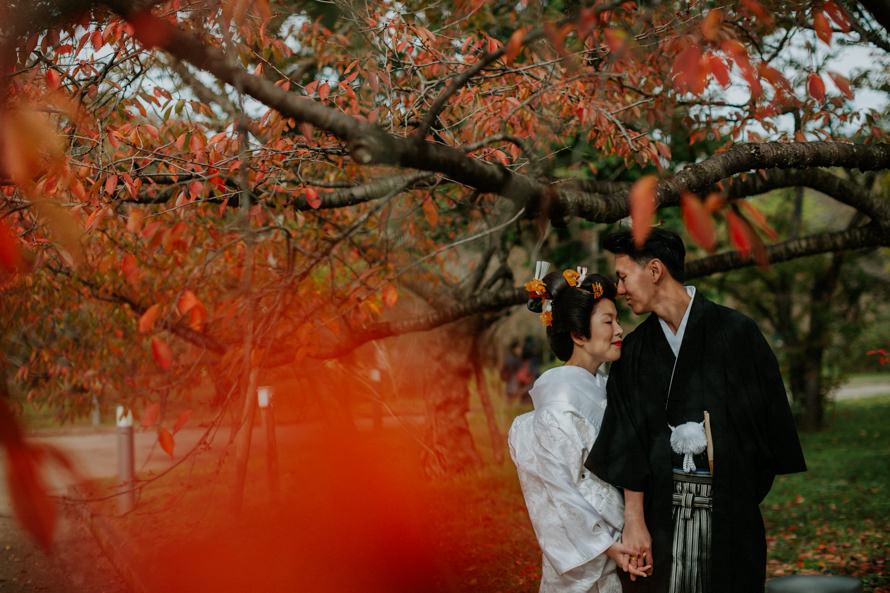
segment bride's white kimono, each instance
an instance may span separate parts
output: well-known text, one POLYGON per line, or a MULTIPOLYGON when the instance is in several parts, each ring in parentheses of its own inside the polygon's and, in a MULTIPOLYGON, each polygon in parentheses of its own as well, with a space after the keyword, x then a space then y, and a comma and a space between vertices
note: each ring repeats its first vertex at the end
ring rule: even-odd
POLYGON ((616 564, 604 551, 619 538, 623 525, 623 498, 617 489, 593 475, 583 464, 599 432, 606 404, 606 376, 600 372, 595 375, 578 366, 562 366, 548 370, 539 377, 530 391, 535 410, 516 417, 509 432, 510 453, 516 467, 531 521, 543 552, 541 592, 573 592, 621 593, 616 564))

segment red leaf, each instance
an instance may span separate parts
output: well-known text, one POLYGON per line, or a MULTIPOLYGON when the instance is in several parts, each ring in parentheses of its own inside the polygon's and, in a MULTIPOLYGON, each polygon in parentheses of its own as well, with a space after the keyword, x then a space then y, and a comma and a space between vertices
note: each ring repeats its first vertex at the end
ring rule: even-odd
POLYGON ((772 228, 764 214, 752 204, 746 200, 740 200, 738 203, 744 208, 757 226, 764 231, 770 240, 774 240, 778 238, 777 232, 772 228))
POLYGON ((318 209, 322 204, 321 198, 320 198, 318 193, 314 189, 310 188, 306 188, 305 193, 305 198, 310 207, 314 209, 318 209))
POLYGON ((319 99, 322 101, 326 100, 330 93, 330 87, 328 82, 324 82, 318 87, 319 99))
POLYGON ((827 17, 822 10, 815 10, 813 17, 813 24, 817 37, 826 44, 830 44, 832 33, 832 29, 827 17))
POLYGON ((130 233, 138 234, 142 226, 144 216, 141 210, 135 207, 131 207, 128 212, 127 229, 130 233))
POLYGON ((172 458, 174 454, 174 438, 169 431, 159 426, 158 433, 158 440, 163 450, 172 458))
POLYGON ((200 302, 196 306, 189 311, 189 325, 192 329, 199 330, 205 321, 207 316, 205 307, 200 302))
POLYGON ((732 210, 728 210, 725 214, 729 229, 731 241, 743 259, 748 259, 751 254, 751 241, 746 228, 741 218, 732 210))
POLYGON ((837 73, 828 71, 828 74, 838 89, 846 98, 851 100, 854 98, 854 94, 850 86, 849 80, 843 76, 837 73))
POLYGON ((708 64, 712 73, 719 84, 725 88, 731 83, 728 69, 723 59, 712 53, 708 55, 708 64))
POLYGON ((58 89, 60 85, 61 79, 59 73, 55 69, 51 68, 47 70, 46 78, 47 84, 51 89, 58 89))
POLYGON ((113 195, 118 183, 118 179, 117 175, 110 175, 106 180, 105 187, 105 192, 109 195, 113 195))
POLYGON ((702 29, 703 35, 708 41, 715 41, 721 29, 723 18, 721 9, 713 9, 709 11, 702 24, 702 29))
POLYGON ((140 317, 138 323, 138 329, 139 333, 144 334, 150 332, 154 327, 156 321, 160 314, 161 309, 159 304, 154 304, 147 309, 140 317))
POLYGON ((90 38, 93 49, 97 52, 102 47, 104 43, 102 35, 100 31, 94 31, 90 38))
POLYGON ((177 303, 177 307, 180 313, 184 315, 195 307, 201 305, 201 302, 191 290, 185 290, 178 300, 177 303))
POLYGON ((150 10, 144 9, 129 16, 128 20, 133 27, 135 37, 148 49, 162 45, 167 42, 173 32, 170 26, 167 22, 156 17, 151 14, 150 10))
POLYGON ((656 208, 656 192, 657 178, 653 175, 647 175, 635 182, 630 191, 629 200, 630 212, 632 223, 632 232, 635 244, 638 248, 642 247, 651 230, 651 224, 656 208))
POLYGON ((4 223, 0 220, 0 268, 8 272, 13 272, 19 268, 22 262, 17 239, 4 223))
POLYGON ((823 8, 824 13, 830 17, 842 32, 847 33, 852 29, 844 11, 836 2, 830 0, 824 3, 823 8))
POLYGON ((172 351, 168 345, 162 340, 158 338, 153 338, 151 341, 152 352, 156 362, 161 369, 165 371, 169 370, 172 366, 173 358, 172 351))
POLYGON ((825 102, 825 85, 823 79, 816 73, 814 72, 809 75, 807 87, 810 95, 819 102, 825 102))
POLYGON ((155 425, 159 417, 161 406, 160 402, 154 402, 145 409, 142 415, 142 419, 141 423, 144 428, 148 428, 155 425))
POLYGON ((674 80, 677 87, 682 91, 691 91, 696 92, 699 87, 698 79, 701 72, 702 53, 701 49, 698 45, 693 43, 680 52, 674 63, 671 75, 674 80))
POLYGON ((185 425, 189 418, 192 413, 191 408, 182 413, 178 418, 172 430, 172 432, 174 435, 185 425))
POLYGON ((121 262, 121 269, 124 276, 127 281, 133 283, 138 277, 138 265, 136 257, 129 253, 123 255, 121 262))
POLYGON ((712 251, 716 243, 716 233, 714 224, 711 216, 699 198, 690 192, 684 192, 681 196, 681 206, 684 223, 694 241, 699 245, 708 251, 712 251))

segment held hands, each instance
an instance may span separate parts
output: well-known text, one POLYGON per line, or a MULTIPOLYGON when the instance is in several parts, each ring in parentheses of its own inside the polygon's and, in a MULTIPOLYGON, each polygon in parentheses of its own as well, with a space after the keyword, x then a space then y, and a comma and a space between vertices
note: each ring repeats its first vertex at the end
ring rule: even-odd
POLYGON ((621 563, 616 560, 623 569, 630 574, 631 581, 635 581, 637 576, 649 577, 652 573, 652 565, 653 561, 651 547, 651 536, 642 518, 638 520, 634 517, 627 517, 622 536, 623 545, 629 550, 627 562, 629 568, 624 568, 621 563))
POLYGON ((614 560, 621 569, 630 574, 630 578, 635 581, 637 576, 644 577, 651 575, 651 561, 648 565, 644 565, 642 560, 638 558, 634 548, 620 542, 615 542, 606 550, 606 554, 614 560))

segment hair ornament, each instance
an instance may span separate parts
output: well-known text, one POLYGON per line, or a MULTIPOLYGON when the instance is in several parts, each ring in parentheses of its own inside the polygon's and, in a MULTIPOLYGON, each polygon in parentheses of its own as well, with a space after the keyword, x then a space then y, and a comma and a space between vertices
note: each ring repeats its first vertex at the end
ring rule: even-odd
POLYGON ((541 313, 542 322, 546 325, 550 325, 549 319, 552 317, 550 302, 551 295, 548 293, 546 285, 543 280, 544 276, 548 273, 550 266, 549 262, 538 260, 536 264, 534 279, 526 283, 524 286, 528 293, 529 301, 528 308, 533 311, 541 313))
POLYGON ((587 266, 578 266, 577 269, 578 274, 577 285, 580 286, 584 281, 587 275, 588 270, 587 266))
POLYGON ((598 299, 603 296, 604 291, 602 285, 598 282, 593 282, 591 285, 591 291, 594 297, 594 298, 598 299))
POLYGON ((570 286, 574 287, 579 285, 579 281, 580 273, 575 270, 568 269, 563 271, 563 276, 568 284, 570 286))

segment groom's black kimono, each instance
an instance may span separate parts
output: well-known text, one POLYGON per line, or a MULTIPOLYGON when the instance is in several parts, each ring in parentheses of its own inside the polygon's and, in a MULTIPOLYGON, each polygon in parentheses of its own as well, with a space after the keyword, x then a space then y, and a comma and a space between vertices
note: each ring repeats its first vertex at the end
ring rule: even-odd
MULTIPOLYGON (((654 572, 650 577, 627 583, 632 591, 667 591, 670 578, 672 524, 671 505, 673 467, 669 424, 676 426, 688 421, 701 421, 705 410, 709 411, 714 445, 711 588, 716 593, 749 593, 763 591, 765 578, 765 535, 758 505, 769 490, 776 474, 805 471, 805 464, 776 359, 753 320, 733 310, 715 304, 696 292, 678 357, 669 397, 668 392, 675 358, 654 313, 624 340, 621 359, 612 364, 607 389, 608 403, 602 427, 585 465, 598 476, 616 486, 644 492, 645 520, 653 540, 654 572)), ((695 459, 698 467, 708 467, 700 455, 695 459)))

